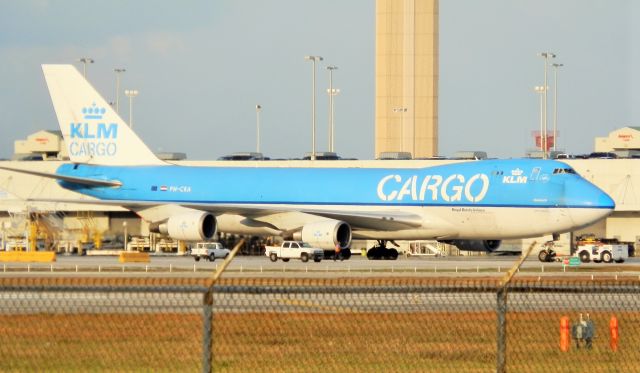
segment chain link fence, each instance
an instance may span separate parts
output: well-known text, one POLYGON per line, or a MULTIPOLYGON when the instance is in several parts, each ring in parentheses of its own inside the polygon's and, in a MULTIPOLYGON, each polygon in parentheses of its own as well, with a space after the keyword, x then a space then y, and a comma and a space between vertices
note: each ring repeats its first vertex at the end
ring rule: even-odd
POLYGON ((502 291, 496 280, 416 278, 288 279, 222 279, 213 287, 207 280, 174 278, 158 279, 134 278, 100 279, 0 278, 0 371, 138 371, 303 372, 386 371, 409 372, 640 372, 640 281, 537 280, 515 279, 502 291))

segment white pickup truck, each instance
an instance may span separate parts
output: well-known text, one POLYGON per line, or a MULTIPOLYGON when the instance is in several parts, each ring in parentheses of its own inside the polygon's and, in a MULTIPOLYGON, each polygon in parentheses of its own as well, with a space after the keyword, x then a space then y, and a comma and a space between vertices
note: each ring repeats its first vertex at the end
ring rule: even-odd
POLYGON ((199 261, 201 259, 205 259, 211 261, 215 261, 216 258, 226 258, 228 254, 229 256, 230 250, 223 247, 222 243, 216 242, 200 242, 195 244, 195 246, 191 247, 189 254, 194 257, 195 261, 199 261))
POLYGON ((285 241, 279 246, 266 246, 265 250, 265 254, 273 263, 280 259, 287 263, 291 259, 300 259, 302 262, 306 262, 312 259, 316 262, 320 262, 324 258, 323 250, 319 248, 313 248, 307 243, 300 241, 285 241))

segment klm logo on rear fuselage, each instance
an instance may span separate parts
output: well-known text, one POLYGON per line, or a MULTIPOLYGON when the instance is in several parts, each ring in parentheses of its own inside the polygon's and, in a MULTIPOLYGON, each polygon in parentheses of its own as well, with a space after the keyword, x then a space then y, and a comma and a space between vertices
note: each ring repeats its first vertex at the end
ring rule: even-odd
POLYGON ((507 184, 526 184, 528 179, 527 176, 523 176, 523 170, 517 168, 511 171, 511 175, 507 175, 503 176, 502 183, 507 184))
POLYGON ((102 120, 107 109, 97 107, 94 102, 92 106, 82 108, 82 114, 85 122, 76 123, 70 122, 69 135, 70 140, 69 147, 70 155, 77 156, 96 156, 105 157, 114 156, 117 152, 117 145, 116 140, 118 136, 118 125, 115 123, 104 123, 102 120))

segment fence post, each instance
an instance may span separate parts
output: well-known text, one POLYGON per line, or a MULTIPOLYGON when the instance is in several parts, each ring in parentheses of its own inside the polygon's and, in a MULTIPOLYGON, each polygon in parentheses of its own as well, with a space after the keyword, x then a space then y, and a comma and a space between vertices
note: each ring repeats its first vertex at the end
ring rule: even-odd
POLYGON ((496 307, 497 319, 497 352, 496 373, 506 373, 506 366, 507 324, 506 316, 507 310, 507 289, 515 273, 519 272, 520 267, 536 245, 536 240, 522 254, 519 260, 515 263, 511 267, 502 278, 497 288, 497 303, 496 307))
POLYGON ((214 286, 221 275, 225 270, 237 253, 240 247, 244 245, 244 239, 241 239, 231 251, 222 264, 219 269, 216 263, 216 270, 212 277, 208 280, 207 290, 203 295, 203 335, 202 368, 202 372, 208 373, 213 372, 213 290, 214 286))
POLYGON ((507 294, 506 287, 499 287, 497 290, 497 308, 496 306, 497 314, 497 362, 496 373, 506 373, 506 352, 507 338, 506 333, 507 327, 506 323, 507 303, 507 294))
POLYGON ((212 313, 213 305, 213 290, 210 286, 203 297, 203 327, 202 364, 202 373, 208 373, 212 372, 213 350, 213 330, 212 325, 213 311, 212 313))

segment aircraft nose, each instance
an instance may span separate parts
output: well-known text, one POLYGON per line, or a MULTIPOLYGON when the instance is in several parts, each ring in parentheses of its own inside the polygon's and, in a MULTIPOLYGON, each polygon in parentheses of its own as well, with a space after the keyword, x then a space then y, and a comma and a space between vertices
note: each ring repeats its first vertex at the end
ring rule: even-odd
POLYGON ((581 178, 574 178, 576 179, 567 180, 565 183, 564 193, 565 203, 568 207, 583 208, 589 208, 602 209, 612 211, 615 207, 615 202, 608 194, 593 184, 586 180, 581 178))
POLYGON ((615 205, 614 200, 605 192, 588 181, 580 178, 565 182, 565 204, 571 211, 571 215, 575 225, 584 226, 590 225, 607 216, 613 212, 615 205))

